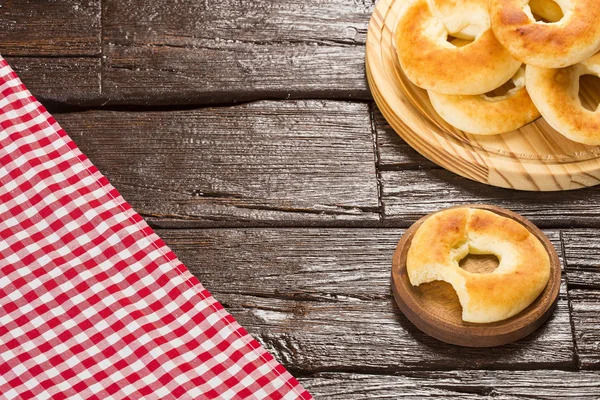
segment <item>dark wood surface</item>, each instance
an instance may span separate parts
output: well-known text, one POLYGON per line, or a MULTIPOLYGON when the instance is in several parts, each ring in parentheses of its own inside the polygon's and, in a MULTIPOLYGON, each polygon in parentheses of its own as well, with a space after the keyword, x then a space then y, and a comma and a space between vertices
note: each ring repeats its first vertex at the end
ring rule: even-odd
POLYGON ((0 6, 0 53, 13 65, 34 94, 40 98, 88 156, 158 232, 203 283, 248 330, 306 385, 316 398, 350 399, 411 397, 484 398, 598 398, 600 394, 600 317, 600 191, 596 188, 563 193, 532 193, 493 188, 466 180, 436 166, 411 149, 389 128, 372 102, 364 76, 364 45, 368 20, 374 4, 371 0, 246 1, 68 0, 6 0, 0 6), (465 349, 441 343, 419 332, 399 311, 389 290, 392 253, 404 229, 425 214, 445 207, 474 202, 491 204, 517 211, 543 228, 558 251, 564 271, 557 311, 539 331, 515 343, 495 349, 465 349))
POLYGON ((93 57, 59 57, 55 58, 47 57, 40 57, 6 56, 5 58, 23 81, 46 106, 51 108, 62 107, 66 105, 78 105, 101 104, 101 59, 93 57))
POLYGON ((183 111, 142 112, 92 111, 81 113, 57 114, 57 119, 82 149, 141 214, 157 224, 179 222, 187 226, 261 224, 304 224, 379 223, 378 191, 368 104, 312 100, 308 101, 261 101, 233 107, 207 108, 183 111))
MULTIPOLYGON (((548 282, 535 300, 525 308, 511 317, 485 324, 470 323, 463 320, 463 310, 455 286, 443 281, 435 281, 422 284, 417 287, 412 285, 408 270, 409 252, 413 245, 415 235, 423 224, 431 218, 444 212, 429 214, 413 224, 404 234, 399 242, 393 256, 391 278, 392 291, 397 304, 404 315, 417 327, 425 333, 446 343, 467 347, 487 348, 496 347, 515 342, 528 336, 539 329, 555 311, 560 293, 562 273, 560 261, 554 245, 544 233, 527 219, 513 212, 499 207, 487 205, 473 205, 470 209, 491 212, 495 217, 511 221, 514 225, 523 227, 531 233, 543 247, 548 260, 549 276, 548 282)), ((468 255, 460 260, 456 266, 474 274, 483 273, 490 273, 499 268, 501 253, 494 255, 468 255)), ((515 289, 515 276, 520 285, 523 278, 519 276, 523 267, 523 261, 508 264, 508 269, 515 269, 508 275, 513 275, 513 283, 507 282, 503 289, 508 293, 515 289)), ((466 278, 466 298, 472 295, 471 290, 478 284, 466 278)), ((431 237, 421 238, 420 246, 433 246, 431 237)), ((470 210, 462 205, 447 210, 470 210)), ((491 238, 503 242, 504 238, 500 236, 491 238)), ((447 224, 449 220, 442 217, 442 224, 447 224)), ((445 264, 444 268, 450 269, 454 266, 445 264)), ((452 249, 447 248, 448 256, 452 249)), ((471 298, 470 303, 476 302, 471 298)))
POLYGON ((572 287, 587 289, 600 289, 600 238, 598 230, 594 229, 588 229, 584 230, 565 230, 563 233, 563 238, 565 255, 568 257, 568 274, 569 282, 572 287))
POLYGON ((5 0, 0 8, 0 51, 3 56, 62 57, 101 56, 101 0, 5 0))
MULTIPOLYGON (((445 344, 418 331, 399 310, 392 296, 390 284, 391 258, 403 230, 393 229, 336 228, 259 228, 252 229, 158 230, 159 234, 190 269, 228 310, 284 364, 301 376, 323 371, 358 372, 369 374, 392 374, 399 371, 479 368, 518 369, 552 368, 575 369, 576 363, 568 306, 566 285, 562 289, 557 309, 550 321, 535 333, 516 343, 492 349, 464 348, 445 344)), ((546 231, 554 246, 560 245, 559 231, 546 231)))
POLYGON ((420 372, 403 374, 392 376, 381 376, 335 373, 322 373, 310 378, 302 378, 301 381, 315 397, 342 400, 373 398, 382 399, 398 399, 400 393, 402 399, 442 398, 447 399, 476 399, 489 398, 512 399, 597 399, 600 376, 597 372, 571 372, 551 370, 519 371, 482 371, 438 372, 420 372))
POLYGON ((160 103, 165 104, 197 102, 224 102, 270 98, 369 98, 365 82, 363 57, 367 23, 372 7, 371 1, 317 0, 239 1, 235 0, 215 1, 186 0, 161 4, 157 1, 127 0, 112 0, 104 3, 104 49, 106 57, 103 70, 106 95, 115 103, 160 103))

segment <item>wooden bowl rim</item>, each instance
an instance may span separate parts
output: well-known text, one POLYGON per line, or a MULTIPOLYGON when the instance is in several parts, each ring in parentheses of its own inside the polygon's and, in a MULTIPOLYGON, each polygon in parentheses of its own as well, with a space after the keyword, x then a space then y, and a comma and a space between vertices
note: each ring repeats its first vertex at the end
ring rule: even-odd
POLYGON ((388 32, 394 32, 387 17, 397 4, 407 0, 380 0, 375 7, 368 27, 365 63, 367 80, 375 102, 390 125, 410 146, 433 162, 459 175, 485 184, 519 190, 538 191, 556 191, 580 189, 600 184, 600 145, 586 151, 563 154, 545 154, 540 157, 509 151, 484 149, 467 139, 463 140, 456 135, 440 128, 427 114, 422 112, 412 99, 410 92, 389 82, 387 58, 383 51, 394 44, 389 43, 388 32), (414 118, 406 119, 396 108, 397 101, 401 103, 414 118), (395 90, 400 90, 404 93, 403 98, 397 98, 395 90), (418 117, 422 122, 413 121, 418 117))
POLYGON ((397 246, 393 257, 392 268, 392 287, 395 300, 401 310, 410 321, 421 330, 431 336, 447 343, 468 347, 491 347, 503 345, 520 339, 534 332, 552 315, 558 300, 561 282, 561 264, 555 248, 543 232, 527 219, 511 211, 496 206, 481 204, 470 204, 452 207, 429 214, 418 220, 404 233, 397 246), (417 290, 410 282, 406 271, 406 256, 415 232, 425 220, 435 214, 445 210, 457 208, 476 208, 491 211, 499 215, 510 218, 522 224, 543 243, 550 258, 551 272, 548 283, 544 290, 533 303, 520 313, 506 320, 487 324, 475 324, 463 322, 463 326, 455 325, 435 317, 431 314, 416 300, 417 290))

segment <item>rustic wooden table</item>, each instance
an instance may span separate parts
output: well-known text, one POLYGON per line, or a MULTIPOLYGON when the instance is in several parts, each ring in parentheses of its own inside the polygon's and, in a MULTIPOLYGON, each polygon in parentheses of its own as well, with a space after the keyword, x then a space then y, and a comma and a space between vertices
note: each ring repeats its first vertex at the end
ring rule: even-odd
POLYGON ((372 0, 178 0, 5 0, 0 2, 0 51, 83 150, 224 306, 318 398, 457 397, 599 398, 600 385, 600 189, 558 193, 528 193, 489 187, 461 178, 430 163, 407 146, 386 124, 370 96, 364 72, 365 35, 373 4, 372 0), (495 349, 465 349, 443 344, 417 331, 397 309, 390 292, 391 255, 404 229, 421 216, 447 206, 470 202, 491 203, 521 213, 543 228, 559 252, 564 270, 561 295, 554 317, 536 333, 516 343, 495 349))

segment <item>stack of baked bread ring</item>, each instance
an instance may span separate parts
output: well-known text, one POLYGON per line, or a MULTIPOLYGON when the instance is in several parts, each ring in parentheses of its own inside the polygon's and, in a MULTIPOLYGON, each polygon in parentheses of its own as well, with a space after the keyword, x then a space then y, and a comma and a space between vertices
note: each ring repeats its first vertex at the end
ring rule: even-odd
POLYGON ((579 82, 582 75, 600 75, 600 35, 600 9, 597 0, 470 0, 410 0, 396 26, 395 41, 401 68, 410 81, 427 91, 433 107, 444 120, 456 128, 472 134, 493 135, 516 130, 541 116, 558 132, 576 142, 600 146, 600 113, 583 107, 579 98, 579 82))

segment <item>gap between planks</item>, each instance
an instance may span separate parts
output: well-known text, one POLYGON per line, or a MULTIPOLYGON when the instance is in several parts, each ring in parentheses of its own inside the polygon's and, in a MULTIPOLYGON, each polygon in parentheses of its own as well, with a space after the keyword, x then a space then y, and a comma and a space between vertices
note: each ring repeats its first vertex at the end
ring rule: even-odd
MULTIPOLYGON (((391 374, 413 369, 432 370, 467 369, 474 366, 483 369, 551 369, 574 370, 573 345, 564 285, 559 308, 550 323, 533 336, 519 343, 495 350, 462 349, 442 344, 427 337, 410 325, 397 309, 389 293, 389 257, 401 235, 402 230, 250 229, 226 230, 157 231, 185 263, 242 324, 289 367, 303 373, 330 371, 391 374)), ((549 233, 556 247, 560 248, 557 230, 549 233)))
MULTIPOLYGON (((184 228, 257 227, 277 226, 282 227, 393 227, 406 228, 423 215, 447 207, 460 204, 477 203, 491 204, 510 209, 530 219, 541 228, 571 228, 600 227, 600 213, 594 212, 594 206, 600 196, 597 189, 591 188, 578 191, 541 193, 517 191, 492 187, 468 180, 438 167, 419 155, 386 126, 372 102, 358 101, 323 101, 328 104, 369 105, 369 123, 360 128, 369 129, 372 142, 372 149, 377 191, 377 205, 364 210, 365 218, 357 218, 350 221, 333 218, 321 222, 316 218, 303 218, 299 215, 292 221, 259 221, 246 219, 237 221, 186 220, 185 216, 142 213, 153 227, 184 228), (369 213, 377 214, 377 220, 367 217, 369 213)), ((109 106, 78 109, 70 114, 81 114, 78 112, 119 112, 135 114, 228 109, 234 106, 230 103, 224 103, 218 106, 200 106, 196 105, 156 107, 148 106, 109 106)), ((258 105, 263 100, 236 103, 236 107, 258 105)), ((274 103, 285 105, 304 102, 309 100, 288 100, 274 103)), ((293 212, 293 210, 270 209, 274 212, 293 212)), ((58 120, 64 113, 57 113, 58 120)), ((116 171, 102 171, 112 173, 116 171)))
POLYGON ((353 104, 366 104, 371 105, 374 103, 369 99, 354 99, 350 100, 341 97, 323 98, 313 96, 305 97, 289 97, 265 97, 212 103, 195 103, 185 104, 163 105, 131 104, 115 104, 108 102, 101 105, 81 105, 69 104, 48 100, 44 100, 44 104, 49 112, 58 114, 75 113, 95 111, 136 112, 165 112, 188 111, 218 108, 227 108, 272 101, 291 102, 314 101, 320 101, 343 102, 353 104))

